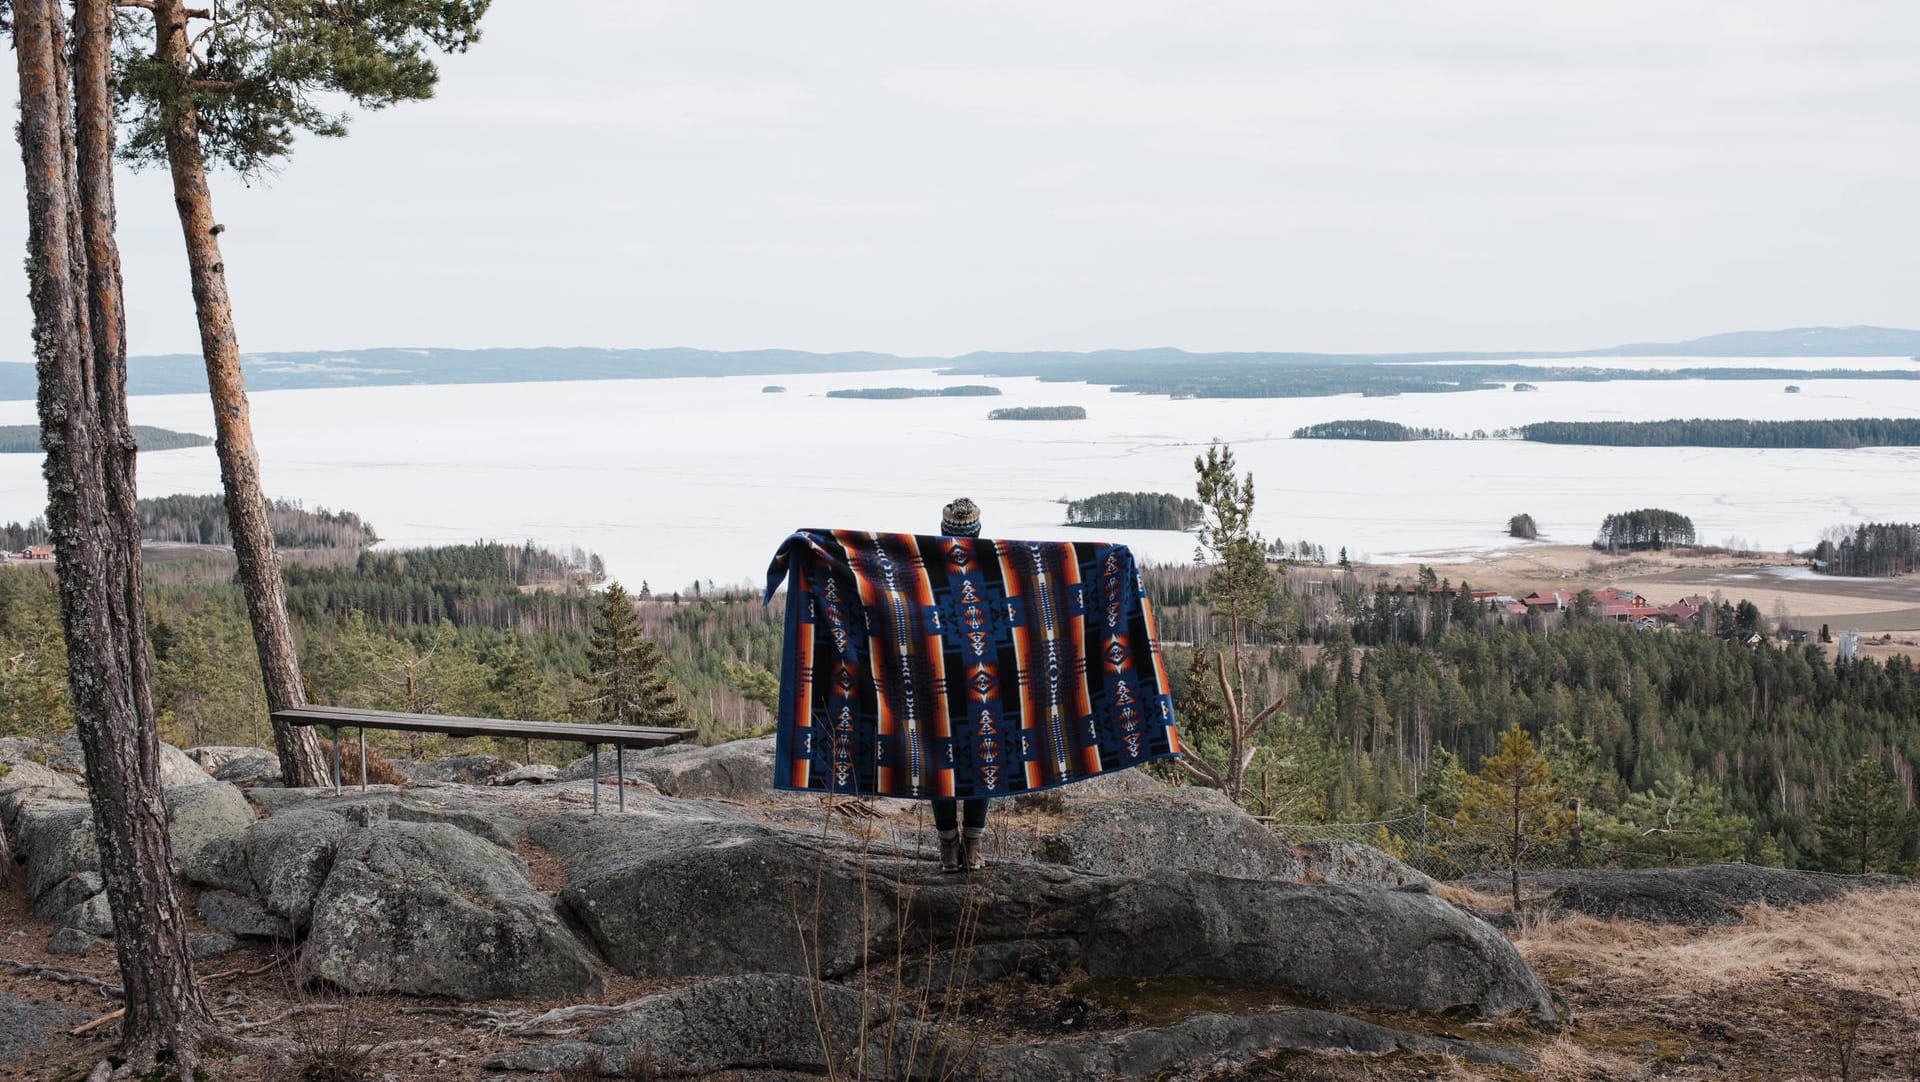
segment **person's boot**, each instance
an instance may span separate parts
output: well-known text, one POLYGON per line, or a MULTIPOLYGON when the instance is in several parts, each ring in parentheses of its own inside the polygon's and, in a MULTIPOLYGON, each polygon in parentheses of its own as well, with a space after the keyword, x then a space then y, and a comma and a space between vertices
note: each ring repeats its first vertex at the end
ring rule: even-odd
POLYGON ((976 835, 969 835, 964 838, 962 848, 962 863, 965 869, 969 871, 984 869, 987 864, 984 854, 983 837, 976 835))
POLYGON ((957 832, 953 837, 939 837, 939 857, 942 873, 956 873, 962 871, 963 851, 963 843, 957 832))

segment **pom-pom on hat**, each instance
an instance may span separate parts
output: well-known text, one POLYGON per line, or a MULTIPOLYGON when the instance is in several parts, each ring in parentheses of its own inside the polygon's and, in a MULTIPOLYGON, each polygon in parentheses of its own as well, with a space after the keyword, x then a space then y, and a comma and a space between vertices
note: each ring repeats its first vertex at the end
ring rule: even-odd
POLYGON ((971 500, 963 497, 955 500, 946 505, 942 513, 941 533, 946 536, 969 537, 979 537, 980 531, 979 510, 971 500))

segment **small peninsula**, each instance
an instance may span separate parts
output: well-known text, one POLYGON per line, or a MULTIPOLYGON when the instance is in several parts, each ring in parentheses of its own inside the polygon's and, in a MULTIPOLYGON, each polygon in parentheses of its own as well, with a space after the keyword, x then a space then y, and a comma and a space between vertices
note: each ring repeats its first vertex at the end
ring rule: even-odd
POLYGON ((1059 406, 1005 407, 992 410, 988 415, 988 420, 1037 421, 1061 421, 1084 420, 1088 417, 1084 407, 1071 405, 1059 406))
POLYGON ((998 396, 1002 393, 999 388, 988 385, 958 385, 944 388, 918 388, 896 387, 862 388, 831 390, 825 393, 828 398, 882 399, 886 400, 899 399, 946 397, 975 397, 998 396))
MULTIPOLYGON (((215 442, 209 437, 148 426, 135 425, 131 427, 139 451, 151 452, 210 446, 215 442)), ((0 425, 0 453, 42 453, 39 425, 0 425)))

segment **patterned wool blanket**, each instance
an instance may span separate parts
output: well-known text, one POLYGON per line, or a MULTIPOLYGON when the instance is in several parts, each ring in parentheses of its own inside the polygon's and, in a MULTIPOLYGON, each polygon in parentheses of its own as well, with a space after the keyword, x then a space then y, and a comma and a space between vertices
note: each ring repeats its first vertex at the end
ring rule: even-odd
POLYGON ((784 580, 788 595, 774 783, 781 789, 916 798, 1008 796, 1037 791, 1181 753, 1170 693, 1146 597, 1132 555, 1125 546, 1094 542, 1052 543, 808 529, 786 539, 768 570, 767 602, 784 580))

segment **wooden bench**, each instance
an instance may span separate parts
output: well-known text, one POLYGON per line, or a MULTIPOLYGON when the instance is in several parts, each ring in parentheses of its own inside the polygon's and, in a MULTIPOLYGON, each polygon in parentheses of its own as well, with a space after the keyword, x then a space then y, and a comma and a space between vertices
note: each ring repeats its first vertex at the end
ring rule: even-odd
POLYGON ((340 729, 350 727, 359 730, 361 789, 367 788, 365 729, 431 732, 463 737, 486 736, 567 741, 590 745, 593 762, 593 810, 598 814, 600 782, 599 757, 601 744, 609 744, 615 749, 619 809, 624 810, 624 751, 628 748, 656 747, 679 742, 696 733, 694 729, 645 727, 586 723, 581 724, 419 714, 325 706, 311 706, 272 712, 273 721, 295 726, 327 726, 333 730, 333 778, 335 793, 341 792, 340 729))

